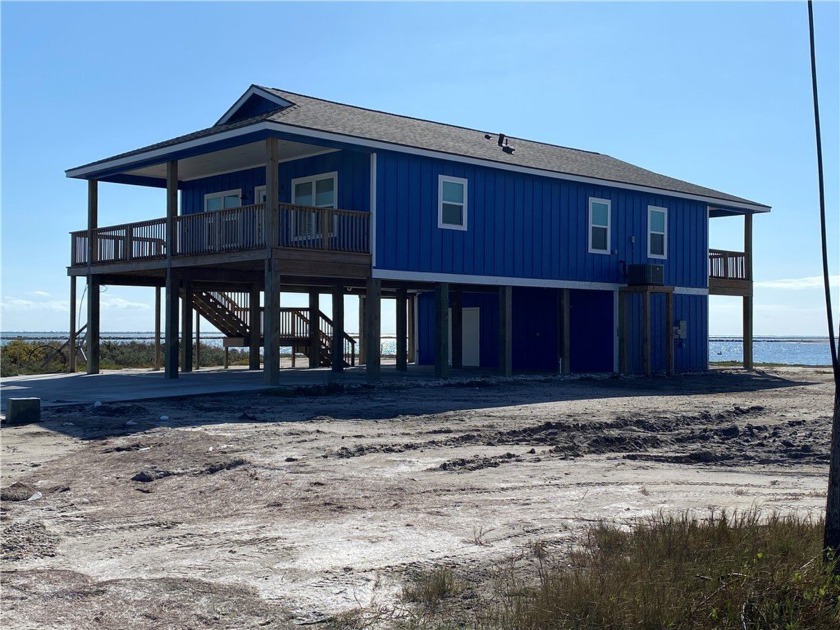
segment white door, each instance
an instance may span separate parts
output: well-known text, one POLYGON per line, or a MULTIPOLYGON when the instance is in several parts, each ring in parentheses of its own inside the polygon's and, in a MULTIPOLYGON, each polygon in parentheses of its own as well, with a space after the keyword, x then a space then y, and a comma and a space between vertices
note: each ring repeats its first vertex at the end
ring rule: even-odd
MULTIPOLYGON (((476 307, 462 308, 462 363, 463 367, 480 367, 480 308, 476 307)), ((450 308, 449 315, 449 360, 450 366, 452 361, 452 317, 450 308)))

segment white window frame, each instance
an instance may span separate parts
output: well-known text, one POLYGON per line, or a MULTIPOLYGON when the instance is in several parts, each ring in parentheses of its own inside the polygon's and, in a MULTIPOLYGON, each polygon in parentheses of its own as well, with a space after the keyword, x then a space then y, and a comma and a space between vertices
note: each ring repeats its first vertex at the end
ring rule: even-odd
POLYGON ((254 205, 258 205, 266 202, 259 201, 260 194, 266 194, 267 190, 267 186, 265 185, 254 186, 254 205))
MULTIPOLYGON (((313 204, 315 193, 315 182, 319 180, 328 179, 332 178, 333 182, 334 197, 332 206, 311 206, 337 209, 338 197, 338 171, 334 171, 292 179, 291 182, 291 204, 296 205, 296 184, 312 182, 313 186, 313 204)), ((320 220, 317 225, 313 225, 313 229, 310 233, 304 234, 298 234, 296 217, 298 213, 296 211, 292 216, 292 220, 290 226, 290 236, 293 241, 301 241, 321 238, 320 220)), ((337 216, 333 216, 333 221, 332 230, 326 237, 335 237, 337 232, 337 216)), ((313 224, 315 223, 314 218, 316 216, 313 212, 312 216, 313 224)))
POLYGON ((668 208, 650 205, 649 204, 647 216, 647 254, 649 258, 660 259, 667 259, 668 247, 668 208), (662 212, 664 215, 664 232, 653 232, 652 225, 651 216, 653 212, 662 212), (652 234, 663 234, 663 254, 655 254, 651 252, 651 238, 652 234))
POLYGON ((439 175, 438 198, 438 228, 465 231, 468 229, 468 179, 443 175, 439 175), (462 185, 464 193, 463 200, 463 214, 462 212, 463 223, 460 225, 443 222, 443 186, 445 182, 453 183, 462 185))
POLYGON ((611 200, 590 197, 588 201, 588 220, 587 229, 588 253, 595 254, 611 254, 611 200), (594 249, 592 243, 592 231, 593 227, 606 228, 606 250, 594 249), (593 225, 593 205, 597 203, 607 205, 607 225, 593 225))
MULTIPOLYGON (((207 219, 205 230, 205 244, 210 244, 212 248, 217 251, 230 247, 236 247, 240 245, 240 235, 237 230, 234 238, 230 239, 226 237, 227 235, 226 225, 217 226, 217 217, 212 216, 207 219)), ((204 194, 204 201, 203 212, 212 214, 224 210, 231 209, 222 207, 218 210, 207 210, 207 204, 209 200, 219 198, 236 195, 239 200, 239 207, 242 207, 242 188, 204 194)), ((225 217, 225 223, 237 223, 237 217, 225 217)))
POLYGON ((207 202, 211 199, 218 198, 222 198, 234 195, 238 196, 241 207, 242 201, 242 188, 238 189, 234 189, 213 193, 209 193, 204 195, 204 201, 203 212, 217 212, 207 210, 207 202))

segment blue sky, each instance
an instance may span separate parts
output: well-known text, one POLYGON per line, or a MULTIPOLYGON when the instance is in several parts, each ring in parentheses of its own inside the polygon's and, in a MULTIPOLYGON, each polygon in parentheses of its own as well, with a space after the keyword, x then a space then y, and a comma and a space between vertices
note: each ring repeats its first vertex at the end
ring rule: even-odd
MULTIPOLYGON (((821 285, 812 279, 821 273, 806 3, 569 3, 541 4, 180 3, 1 3, 2 34, 2 330, 59 330, 67 328, 69 233, 86 225, 86 184, 63 176, 68 168, 209 126, 254 82, 337 101, 609 154, 646 168, 773 206, 773 212, 755 219, 756 335, 826 335, 821 285)), ((829 228, 836 301, 840 250, 839 191, 840 157, 840 2, 815 3, 829 228)), ((103 183, 100 194, 100 225, 164 216, 164 194, 160 191, 103 183)), ((153 326, 152 290, 110 287, 103 297, 103 330, 148 330, 153 326)), ((740 301, 736 298, 711 298, 711 334, 740 333, 740 301)), ((712 220, 711 247, 742 250, 741 220, 712 220)), ((350 307, 348 329, 355 329, 350 307)))

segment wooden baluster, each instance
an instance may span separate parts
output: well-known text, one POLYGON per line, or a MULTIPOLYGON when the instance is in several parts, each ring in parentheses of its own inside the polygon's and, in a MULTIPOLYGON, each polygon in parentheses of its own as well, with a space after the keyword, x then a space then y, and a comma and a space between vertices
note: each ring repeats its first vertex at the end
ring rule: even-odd
POLYGON ((322 245, 322 249, 326 251, 328 249, 329 239, 329 210, 325 208, 321 210, 321 229, 322 245))
POLYGON ((125 260, 129 262, 132 258, 133 250, 133 228, 130 224, 126 229, 124 248, 125 248, 125 260))

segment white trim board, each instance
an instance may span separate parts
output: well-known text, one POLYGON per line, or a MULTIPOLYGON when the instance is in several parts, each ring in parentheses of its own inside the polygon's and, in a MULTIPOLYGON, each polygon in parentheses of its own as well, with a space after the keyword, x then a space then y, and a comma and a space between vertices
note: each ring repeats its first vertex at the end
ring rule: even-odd
POLYGON ((682 287, 674 287, 674 295, 686 295, 705 296, 709 296, 709 290, 706 288, 682 287))
POLYGON ((319 139, 440 159, 550 178, 591 184, 608 187, 700 201, 714 204, 718 207, 735 208, 758 213, 770 212, 769 207, 705 196, 678 192, 664 189, 551 171, 530 167, 522 167, 489 160, 474 158, 432 150, 422 149, 387 142, 372 140, 267 121, 263 121, 248 126, 129 156, 67 170, 66 176, 72 178, 82 178, 86 175, 102 170, 116 168, 133 162, 149 160, 165 156, 172 152, 194 148, 215 142, 222 141, 265 130, 292 134, 319 139))
MULTIPOLYGON (((373 278, 385 280, 394 280, 413 281, 430 283, 443 282, 454 284, 467 284, 497 286, 512 286, 546 288, 557 288, 591 290, 602 290, 615 291, 628 285, 619 283, 560 280, 492 276, 440 273, 434 273, 379 269, 373 268, 372 273, 373 278)), ((674 294, 708 296, 708 289, 704 288, 682 287, 674 287, 674 294)))
POLYGON ((225 124, 239 109, 250 97, 255 95, 277 104, 278 108, 292 105, 292 103, 255 85, 251 85, 246 91, 225 113, 215 124, 214 126, 225 124))
POLYGON ((514 286, 548 288, 590 289, 599 290, 615 290, 623 285, 615 283, 586 282, 578 281, 550 280, 527 278, 488 276, 441 273, 432 273, 377 269, 373 269, 371 277, 386 280, 400 280, 426 282, 444 282, 456 284, 469 284, 499 286, 514 286))

